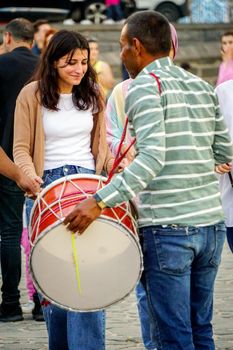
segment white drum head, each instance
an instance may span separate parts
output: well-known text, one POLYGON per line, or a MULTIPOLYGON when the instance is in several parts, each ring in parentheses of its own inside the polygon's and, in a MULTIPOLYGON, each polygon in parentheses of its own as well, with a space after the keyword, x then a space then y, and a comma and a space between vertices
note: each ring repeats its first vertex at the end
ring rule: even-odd
POLYGON ((137 239, 125 229, 114 223, 109 224, 109 220, 105 220, 100 218, 90 225, 88 229, 81 236, 77 236, 75 240, 79 267, 80 285, 80 290, 78 286, 72 248, 71 233, 66 230, 63 224, 59 224, 54 227, 40 236, 31 253, 30 265, 34 282, 36 286, 46 299, 57 305, 66 309, 77 311, 94 311, 103 309, 119 301, 128 295, 134 288, 141 275, 142 267, 142 257, 140 248, 137 239))

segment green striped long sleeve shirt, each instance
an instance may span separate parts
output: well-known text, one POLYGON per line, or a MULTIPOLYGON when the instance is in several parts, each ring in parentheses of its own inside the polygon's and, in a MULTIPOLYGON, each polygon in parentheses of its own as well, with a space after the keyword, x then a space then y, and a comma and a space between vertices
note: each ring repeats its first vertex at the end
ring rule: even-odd
POLYGON ((231 140, 219 109, 218 101, 213 89, 210 85, 191 73, 187 72, 175 65, 167 57, 156 60, 142 70, 130 86, 126 101, 125 111, 129 119, 130 131, 133 137, 136 136, 136 147, 137 155, 133 162, 121 173, 115 176, 110 183, 97 192, 99 196, 109 208, 133 198, 139 193, 138 211, 139 215, 139 226, 162 225, 175 224, 193 226, 207 226, 218 222, 224 219, 220 198, 218 183, 214 170, 216 164, 231 162, 233 157, 233 150, 231 140), (161 84, 161 95, 156 80, 148 73, 155 73, 161 84))

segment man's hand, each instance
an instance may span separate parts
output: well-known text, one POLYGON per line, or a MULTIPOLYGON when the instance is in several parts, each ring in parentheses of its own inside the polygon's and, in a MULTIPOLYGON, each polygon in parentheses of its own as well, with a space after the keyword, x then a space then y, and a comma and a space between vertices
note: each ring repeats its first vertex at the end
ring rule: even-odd
POLYGON ((100 216, 101 212, 101 210, 97 204, 95 198, 91 197, 81 202, 77 205, 75 207, 70 214, 68 214, 64 221, 64 224, 67 225, 68 230, 82 234, 93 221, 100 216))
POLYGON ((221 50, 221 54, 223 62, 227 63, 231 61, 232 59, 233 61, 233 49, 230 47, 229 47, 224 50, 226 51, 221 50))
POLYGON ((215 172, 219 174, 222 174, 227 173, 231 171, 232 165, 227 163, 223 164, 222 164, 215 166, 215 172))

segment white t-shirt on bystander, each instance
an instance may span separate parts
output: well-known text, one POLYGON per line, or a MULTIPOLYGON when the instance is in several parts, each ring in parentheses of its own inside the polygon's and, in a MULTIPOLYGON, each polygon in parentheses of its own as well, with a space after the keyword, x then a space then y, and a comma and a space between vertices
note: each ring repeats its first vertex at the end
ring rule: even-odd
MULTIPOLYGON (((228 127, 229 133, 233 141, 233 80, 229 80, 217 86, 216 90, 215 90, 218 96, 220 107, 222 113, 227 127, 228 127)), ((230 181, 228 174, 224 174, 219 176, 220 189, 223 208, 225 216, 225 222, 227 227, 233 227, 233 188, 230 181)), ((231 172, 233 178, 233 168, 231 172)))

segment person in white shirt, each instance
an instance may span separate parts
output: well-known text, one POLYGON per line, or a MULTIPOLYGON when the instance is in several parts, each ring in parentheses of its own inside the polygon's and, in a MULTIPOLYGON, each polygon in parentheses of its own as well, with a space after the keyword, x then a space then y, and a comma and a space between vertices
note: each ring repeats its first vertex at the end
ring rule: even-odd
MULTIPOLYGON (((233 169, 228 173, 222 174, 219 178, 220 189, 222 201, 225 217, 225 222, 227 229, 227 240, 230 248, 233 254, 233 183, 232 179, 233 175, 233 169)), ((225 122, 228 128, 230 136, 233 140, 233 80, 229 80, 221 84, 216 87, 216 92, 218 96, 221 111, 224 117, 225 122)))

